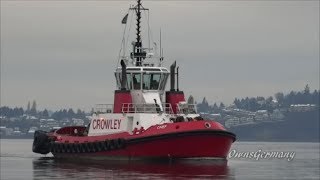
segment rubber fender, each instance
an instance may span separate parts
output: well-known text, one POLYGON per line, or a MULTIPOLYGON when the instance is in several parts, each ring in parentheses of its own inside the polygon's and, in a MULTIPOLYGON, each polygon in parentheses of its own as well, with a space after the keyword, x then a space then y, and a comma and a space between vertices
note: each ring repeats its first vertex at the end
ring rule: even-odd
POLYGON ((68 151, 68 144, 64 143, 62 143, 62 149, 63 153, 67 153, 68 151))
POLYGON ((105 140, 104 143, 106 148, 106 152, 108 150, 110 150, 109 144, 109 140, 105 140))
POLYGON ((77 153, 81 153, 80 146, 82 144, 75 143, 74 146, 76 154, 77 153))
POLYGON ((76 153, 76 144, 73 143, 69 145, 70 147, 70 149, 72 153, 76 153))
POLYGON ((116 149, 115 142, 116 141, 112 139, 108 141, 110 142, 108 143, 109 145, 108 146, 109 148, 107 149, 112 150, 116 149))
POLYGON ((106 143, 104 141, 100 141, 99 144, 100 148, 101 146, 101 151, 106 151, 107 149, 106 143))
POLYGON ((97 151, 95 145, 95 143, 94 142, 90 142, 89 144, 90 150, 90 152, 96 152, 97 151))
POLYGON ((65 153, 69 153, 69 148, 67 143, 63 143, 63 148, 65 153))
POLYGON ((85 151, 87 153, 89 153, 91 150, 89 143, 84 143, 85 151))
POLYGON ((52 142, 50 142, 50 144, 49 148, 50 152, 55 152, 55 144, 52 140, 52 142))
POLYGON ((80 149, 82 153, 86 153, 87 151, 87 144, 85 143, 81 143, 80 145, 80 149))
POLYGON ((101 152, 102 150, 102 146, 101 148, 100 142, 94 142, 95 147, 97 152, 101 152))
POLYGON ((59 145, 58 143, 54 143, 53 145, 53 149, 55 153, 59 153, 60 152, 59 145))
POLYGON ((66 151, 65 147, 63 143, 61 143, 60 142, 59 147, 61 153, 65 153, 66 151))
POLYGON ((122 138, 120 138, 116 140, 116 144, 117 148, 121 149, 124 148, 125 148, 126 144, 126 140, 122 138))
POLYGON ((45 131, 37 130, 34 134, 34 139, 32 147, 33 152, 42 154, 46 154, 50 152, 49 143, 50 142, 47 135, 45 131))

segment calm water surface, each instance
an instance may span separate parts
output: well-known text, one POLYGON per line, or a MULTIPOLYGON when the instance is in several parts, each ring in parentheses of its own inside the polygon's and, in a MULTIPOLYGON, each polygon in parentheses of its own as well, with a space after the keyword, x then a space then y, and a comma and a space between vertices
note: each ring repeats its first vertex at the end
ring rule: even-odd
POLYGON ((98 162, 68 161, 55 160, 52 155, 42 156, 31 152, 32 140, 12 139, 13 140, 1 139, 1 153, 0 157, 1 163, 1 180, 10 179, 16 180, 23 179, 319 179, 319 160, 319 143, 294 143, 272 142, 237 142, 232 146, 232 150, 239 152, 256 152, 260 150, 267 152, 295 152, 295 156, 293 160, 289 161, 285 158, 273 158, 256 160, 253 158, 229 158, 228 161, 206 160, 196 160, 173 162, 164 162, 120 161, 122 162, 102 161, 98 162))

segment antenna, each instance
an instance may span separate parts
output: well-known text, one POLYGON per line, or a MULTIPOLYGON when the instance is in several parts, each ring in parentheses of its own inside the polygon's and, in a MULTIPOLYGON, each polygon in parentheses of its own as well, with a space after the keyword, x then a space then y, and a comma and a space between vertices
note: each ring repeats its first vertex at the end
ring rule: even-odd
POLYGON ((162 49, 161 46, 162 48, 161 37, 161 27, 160 30, 160 50, 159 48, 160 52, 160 60, 161 62, 162 52, 161 54, 162 49))
POLYGON ((148 48, 150 54, 150 30, 149 17, 149 10, 148 12, 148 21, 147 19, 148 23, 148 48))
POLYGON ((163 53, 162 42, 161 31, 161 27, 160 30, 160 62, 163 61, 164 57, 163 59, 163 53))
POLYGON ((162 47, 161 52, 162 56, 161 57, 161 62, 163 59, 163 54, 164 56, 163 49, 162 47))

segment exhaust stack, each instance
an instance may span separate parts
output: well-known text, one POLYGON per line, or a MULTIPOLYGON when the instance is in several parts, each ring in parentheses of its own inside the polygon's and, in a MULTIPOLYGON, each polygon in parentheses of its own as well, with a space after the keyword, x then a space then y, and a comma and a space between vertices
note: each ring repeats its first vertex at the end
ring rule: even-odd
POLYGON ((175 84, 175 74, 176 60, 170 67, 170 79, 171 77, 170 82, 170 91, 175 91, 175 86, 174 88, 175 84))
POLYGON ((126 65, 122 59, 121 61, 122 73, 121 72, 122 76, 121 80, 122 78, 121 85, 121 90, 126 90, 127 79, 126 72, 126 65))

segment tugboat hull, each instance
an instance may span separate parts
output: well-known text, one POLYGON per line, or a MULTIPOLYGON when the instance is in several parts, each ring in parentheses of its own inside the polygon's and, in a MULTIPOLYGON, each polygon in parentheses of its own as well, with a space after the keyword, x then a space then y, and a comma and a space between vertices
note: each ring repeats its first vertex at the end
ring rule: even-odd
POLYGON ((148 130, 137 135, 119 134, 111 139, 106 136, 102 137, 97 136, 88 138, 71 136, 67 137, 60 137, 60 142, 57 141, 51 144, 51 151, 55 157, 62 158, 73 158, 77 157, 81 158, 98 159, 150 159, 158 158, 163 159, 167 158, 171 159, 188 158, 218 158, 225 159, 230 149, 231 145, 235 140, 235 135, 225 130, 219 129, 213 129, 219 127, 219 124, 214 122, 203 122, 166 124, 167 132, 164 130, 157 130, 160 126, 153 127, 148 130), (179 130, 170 130, 179 126, 179 130), (193 130, 187 128, 193 125, 193 130), (202 129, 197 127, 201 127, 201 125, 204 125, 202 129), (210 128, 204 127, 206 126, 210 126, 210 128), (104 142, 103 139, 107 139, 104 142))

